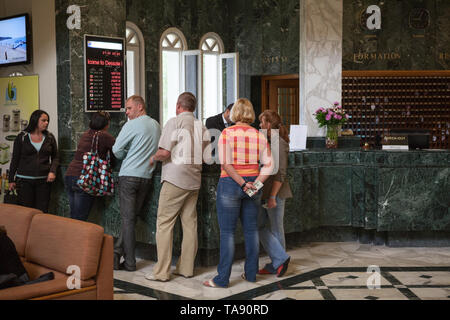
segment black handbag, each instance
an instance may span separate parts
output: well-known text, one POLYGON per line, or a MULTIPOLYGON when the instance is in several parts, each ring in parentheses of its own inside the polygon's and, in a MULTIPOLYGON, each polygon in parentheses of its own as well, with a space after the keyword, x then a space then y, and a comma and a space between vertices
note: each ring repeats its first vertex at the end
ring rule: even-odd
POLYGON ((5 192, 4 199, 4 203, 7 204, 12 204, 17 205, 19 204, 17 191, 16 190, 10 191, 11 190, 6 190, 5 192))

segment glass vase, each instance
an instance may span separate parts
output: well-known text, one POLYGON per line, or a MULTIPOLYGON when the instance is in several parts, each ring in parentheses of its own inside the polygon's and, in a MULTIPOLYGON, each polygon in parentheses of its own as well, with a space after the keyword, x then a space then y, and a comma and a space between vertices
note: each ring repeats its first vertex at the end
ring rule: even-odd
POLYGON ((341 125, 327 125, 326 144, 326 148, 329 149, 337 149, 338 147, 338 139, 341 125))

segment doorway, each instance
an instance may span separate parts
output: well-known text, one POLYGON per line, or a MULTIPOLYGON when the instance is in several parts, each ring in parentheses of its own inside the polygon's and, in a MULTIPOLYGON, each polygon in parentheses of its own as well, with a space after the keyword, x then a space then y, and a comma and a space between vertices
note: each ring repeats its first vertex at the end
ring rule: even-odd
POLYGON ((262 76, 262 111, 271 110, 278 112, 285 126, 289 129, 291 125, 298 125, 300 122, 299 97, 299 75, 262 76))

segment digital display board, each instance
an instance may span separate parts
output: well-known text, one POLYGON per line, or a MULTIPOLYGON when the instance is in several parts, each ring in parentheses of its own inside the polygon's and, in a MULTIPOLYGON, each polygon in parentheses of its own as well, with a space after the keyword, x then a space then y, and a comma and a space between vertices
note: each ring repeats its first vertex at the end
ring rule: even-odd
POLYGON ((85 90, 86 112, 106 111, 111 112, 123 112, 125 108, 125 46, 123 38, 114 38, 85 35, 85 58, 84 62, 85 68, 85 90))

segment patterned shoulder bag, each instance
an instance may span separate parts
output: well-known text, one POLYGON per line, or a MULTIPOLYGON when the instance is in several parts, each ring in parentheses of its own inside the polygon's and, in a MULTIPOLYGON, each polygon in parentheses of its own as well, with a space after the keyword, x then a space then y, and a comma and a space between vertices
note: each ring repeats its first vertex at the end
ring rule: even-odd
POLYGON ((101 159, 98 153, 98 147, 99 131, 94 134, 91 146, 91 151, 83 154, 83 166, 80 178, 77 182, 77 185, 85 192, 93 196, 109 196, 114 195, 114 181, 112 176, 112 172, 109 149, 107 155, 106 160, 101 159), (95 152, 94 149, 94 143, 95 145, 95 152))

